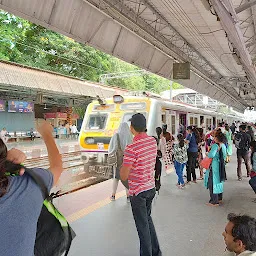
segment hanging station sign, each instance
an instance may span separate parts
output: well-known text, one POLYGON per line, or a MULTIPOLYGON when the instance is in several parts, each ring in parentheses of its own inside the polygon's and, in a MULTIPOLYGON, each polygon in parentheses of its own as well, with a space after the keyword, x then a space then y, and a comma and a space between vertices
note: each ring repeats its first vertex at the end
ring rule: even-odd
POLYGON ((190 79, 190 63, 188 62, 184 63, 173 63, 173 79, 177 80, 182 79, 190 79))

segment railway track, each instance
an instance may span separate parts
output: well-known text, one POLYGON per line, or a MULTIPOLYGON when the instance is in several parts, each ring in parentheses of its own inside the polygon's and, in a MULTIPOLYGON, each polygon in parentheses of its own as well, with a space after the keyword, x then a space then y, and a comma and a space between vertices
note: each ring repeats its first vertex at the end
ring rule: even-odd
MULTIPOLYGON (((57 185, 53 187, 51 192, 59 194, 56 196, 61 196, 65 194, 71 193, 80 189, 85 188, 98 183, 104 181, 104 179, 91 176, 85 172, 84 165, 81 159, 81 151, 76 151, 74 152, 66 153, 62 154, 63 168, 64 170, 61 176, 57 185)), ((35 168, 37 167, 47 169, 49 168, 48 156, 42 156, 44 157, 33 158, 27 159, 24 164, 27 168, 35 168)))

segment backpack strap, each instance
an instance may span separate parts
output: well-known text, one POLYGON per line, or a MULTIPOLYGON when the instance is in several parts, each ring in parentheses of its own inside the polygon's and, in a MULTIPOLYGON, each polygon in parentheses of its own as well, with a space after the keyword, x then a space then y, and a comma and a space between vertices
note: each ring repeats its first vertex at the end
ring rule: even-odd
MULTIPOLYGON (((33 178, 33 179, 36 183, 41 189, 43 196, 44 199, 47 199, 49 196, 48 190, 42 179, 37 175, 36 175, 32 169, 26 168, 25 167, 25 172, 33 178)), ((69 239, 66 251, 64 256, 67 256, 70 250, 71 245, 72 241, 72 237, 71 228, 69 224, 67 223, 68 224, 67 228, 68 228, 69 239)))
POLYGON ((49 195, 48 190, 42 179, 37 175, 35 173, 33 170, 25 167, 25 171, 35 182, 40 188, 42 192, 43 196, 44 199, 48 198, 49 195))

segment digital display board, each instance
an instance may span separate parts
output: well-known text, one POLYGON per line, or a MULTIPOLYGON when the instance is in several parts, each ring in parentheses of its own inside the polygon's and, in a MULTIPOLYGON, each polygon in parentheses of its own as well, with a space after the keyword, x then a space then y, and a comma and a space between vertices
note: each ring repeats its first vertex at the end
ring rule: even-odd
POLYGON ((5 110, 5 103, 7 103, 3 100, 0 100, 0 112, 4 112, 5 110))
POLYGON ((30 102, 18 101, 8 101, 8 112, 13 112, 28 113, 32 113, 34 110, 34 104, 30 102))

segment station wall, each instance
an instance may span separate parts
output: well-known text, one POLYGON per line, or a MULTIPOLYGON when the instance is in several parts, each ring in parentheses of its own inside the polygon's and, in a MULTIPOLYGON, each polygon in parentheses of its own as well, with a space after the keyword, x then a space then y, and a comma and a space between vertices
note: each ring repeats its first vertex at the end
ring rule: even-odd
POLYGON ((4 126, 9 132, 16 131, 28 131, 32 128, 35 128, 35 113, 14 113, 4 112, 0 112, 0 131, 4 126))

